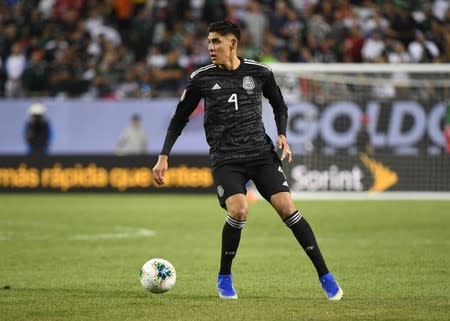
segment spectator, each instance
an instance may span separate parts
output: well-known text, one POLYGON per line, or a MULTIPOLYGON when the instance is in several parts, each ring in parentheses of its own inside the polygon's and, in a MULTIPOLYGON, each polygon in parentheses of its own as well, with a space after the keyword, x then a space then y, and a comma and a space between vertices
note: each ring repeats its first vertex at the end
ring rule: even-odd
POLYGON ((114 93, 122 73, 123 73, 124 69, 119 58, 119 54, 113 44, 108 42, 106 48, 106 50, 103 56, 96 69, 96 77, 94 82, 97 92, 97 96, 103 98, 114 98, 114 93))
POLYGON ((45 19, 47 19, 51 17, 53 11, 53 7, 55 3, 56 0, 40 0, 39 3, 38 8, 39 10, 42 14, 45 19))
POLYGON ((178 96, 181 92, 185 79, 185 73, 181 65, 179 64, 178 59, 180 54, 177 49, 172 49, 167 55, 167 60, 165 64, 160 68, 155 69, 152 73, 153 79, 154 89, 158 97, 178 96))
POLYGON ((69 48, 66 50, 61 52, 57 55, 55 60, 51 67, 49 79, 50 83, 51 92, 51 96, 68 96, 68 91, 72 88, 71 85, 74 78, 74 66, 72 63, 73 56, 69 48))
POLYGON ((248 34, 251 40, 251 44, 255 49, 260 50, 262 48, 266 32, 267 24, 267 15, 263 12, 261 4, 256 0, 251 0, 248 4, 248 12, 245 16, 245 23, 248 34))
POLYGON ((26 123, 25 128, 25 141, 27 145, 27 154, 34 156, 40 156, 48 154, 48 150, 52 136, 51 127, 49 122, 46 117, 46 109, 44 105, 37 103, 30 105, 28 112, 29 117, 26 123))
POLYGON ((284 24, 284 23, 288 18, 289 7, 285 1, 276 1, 275 6, 273 10, 269 12, 269 27, 271 32, 275 37, 280 38, 284 38, 284 35, 282 33, 282 28, 284 24))
POLYGON ((117 98, 135 98, 139 97, 139 83, 137 82, 135 70, 134 69, 130 69, 125 72, 124 78, 121 81, 120 80, 116 89, 116 94, 117 98))
POLYGON ((322 63, 330 63, 337 62, 337 57, 335 52, 333 49, 334 41, 332 37, 328 36, 325 39, 318 43, 318 45, 313 53, 314 59, 315 62, 322 63))
POLYGON ((362 33, 367 36, 371 34, 376 30, 381 30, 379 31, 384 32, 389 26, 389 20, 383 16, 380 10, 371 10, 371 13, 366 17, 362 19, 360 24, 362 29, 362 33))
POLYGON ((77 17, 81 12, 84 5, 85 0, 55 0, 53 4, 53 13, 54 17, 64 20, 69 18, 66 17, 69 15, 74 15, 77 17))
POLYGON ((351 28, 349 33, 345 39, 343 45, 343 61, 345 62, 358 63, 362 61, 362 56, 361 52, 364 44, 364 39, 361 33, 360 27, 357 25, 351 26, 351 28))
POLYGON ((130 25, 131 25, 131 20, 133 16, 134 10, 134 5, 133 0, 112 0, 112 4, 114 16, 118 31, 120 32, 121 37, 124 41, 124 42, 128 44, 130 39, 128 38, 130 25))
POLYGON ((390 40, 387 52, 387 62, 392 63, 407 63, 411 62, 411 58, 407 51, 406 50, 403 43, 399 41, 394 40, 390 40))
POLYGON ((32 52, 30 61, 23 73, 22 78, 23 87, 26 95, 29 96, 45 96, 49 94, 49 76, 48 78, 49 69, 47 63, 43 59, 44 54, 43 50, 36 50, 32 52))
POLYGON ((405 1, 397 1, 395 7, 394 5, 393 14, 390 20, 389 26, 384 30, 384 34, 389 37, 396 39, 402 42, 405 46, 414 39, 414 32, 416 29, 417 25, 412 15, 412 11, 410 5, 405 1))
POLYGON ((145 58, 148 48, 151 44, 150 39, 153 39, 154 25, 151 18, 151 11, 145 8, 136 13, 136 16, 132 20, 129 33, 129 43, 130 49, 133 53, 136 61, 139 61, 145 58))
POLYGON ((439 49, 435 43, 431 41, 426 39, 425 35, 421 31, 417 30, 416 33, 416 37, 414 41, 410 43, 408 47, 408 51, 411 57, 412 62, 420 63, 427 62, 439 62, 439 53, 440 55, 439 49))
POLYGON ((449 9, 450 9, 450 5, 448 0, 435 0, 433 1, 432 10, 433 14, 438 20, 443 21, 445 20, 446 14, 449 9))
POLYGON ((289 46, 291 42, 298 38, 302 39, 304 29, 304 25, 303 23, 299 18, 296 12, 290 9, 287 13, 287 18, 283 23, 280 32, 283 38, 286 42, 285 43, 286 46, 289 46))
MULTIPOLYGON (((243 4, 238 4, 230 3, 230 0, 226 0, 225 2, 226 10, 226 20, 230 21, 244 28, 245 26, 244 22, 245 14, 246 11, 244 9, 246 0, 243 4)), ((245 30, 240 31, 245 33, 245 30)))
POLYGON ((217 20, 225 18, 226 14, 226 8, 225 1, 223 0, 207 0, 209 1, 205 1, 202 14, 202 19, 205 23, 207 25, 211 22, 217 20))
POLYGON ((156 96, 152 89, 152 85, 151 76, 150 72, 140 73, 138 80, 138 97, 144 98, 148 98, 156 96))
POLYGON ((339 2, 336 8, 335 13, 335 18, 336 20, 341 22, 345 27, 350 28, 354 25, 355 25, 355 13, 352 8, 349 0, 339 0, 339 2))
POLYGON ((151 46, 148 51, 148 54, 146 60, 148 67, 152 69, 162 68, 167 62, 167 57, 162 52, 161 54, 161 50, 158 46, 154 45, 156 46, 151 46))
MULTIPOLYGON (((19 35, 17 26, 11 22, 9 23, 5 23, 2 27, 0 35, 0 44, 1 42, 0 50, 0 54, 3 61, 5 62, 7 58, 11 52, 11 49, 14 43, 17 43, 19 40, 19 35)), ((0 19, 0 24, 3 20, 0 19)))
POLYGON ((23 95, 23 90, 22 85, 21 78, 26 66, 26 59, 21 45, 18 41, 12 46, 11 53, 8 57, 5 62, 5 66, 6 74, 7 78, 5 86, 5 93, 6 97, 19 97, 23 95))
POLYGON ((382 33, 380 30, 374 30, 373 34, 365 41, 361 50, 361 54, 364 62, 385 62, 383 57, 385 48, 386 47, 382 33))
POLYGON ((131 118, 131 122, 129 126, 125 128, 119 138, 116 149, 116 153, 119 155, 128 155, 145 154, 147 151, 147 140, 146 135, 141 125, 141 118, 139 114, 133 114, 131 118))
POLYGON ((308 33, 309 36, 313 37, 319 41, 321 41, 326 38, 326 36, 330 33, 331 29, 330 25, 322 14, 318 11, 316 11, 311 17, 308 21, 307 27, 308 33))

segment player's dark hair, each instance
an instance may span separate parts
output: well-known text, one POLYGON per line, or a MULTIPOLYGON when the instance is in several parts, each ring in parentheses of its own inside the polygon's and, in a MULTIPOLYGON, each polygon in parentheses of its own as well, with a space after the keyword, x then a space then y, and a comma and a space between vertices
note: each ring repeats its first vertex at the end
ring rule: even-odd
POLYGON ((233 23, 229 21, 225 20, 219 20, 221 21, 216 21, 209 24, 208 29, 209 32, 216 32, 223 36, 227 34, 233 34, 239 41, 241 36, 241 35, 239 27, 233 23))

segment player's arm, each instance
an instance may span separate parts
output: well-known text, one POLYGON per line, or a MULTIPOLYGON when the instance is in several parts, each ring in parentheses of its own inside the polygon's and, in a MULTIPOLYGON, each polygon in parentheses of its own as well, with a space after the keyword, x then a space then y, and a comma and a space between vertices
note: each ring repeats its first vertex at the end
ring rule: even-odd
POLYGON ((279 87, 276 83, 273 73, 270 71, 266 80, 263 87, 263 95, 268 99, 273 111, 278 134, 277 141, 277 146, 281 152, 280 159, 284 160, 287 155, 288 157, 289 162, 293 161, 291 149, 287 141, 286 135, 288 115, 287 106, 282 95, 281 91, 279 87))
POLYGON ((172 148, 188 121, 191 114, 197 106, 201 98, 200 90, 190 84, 186 89, 182 96, 174 114, 170 122, 166 135, 162 150, 158 158, 157 162, 152 171, 154 180, 159 185, 164 184, 164 177, 168 167, 168 157, 172 148))

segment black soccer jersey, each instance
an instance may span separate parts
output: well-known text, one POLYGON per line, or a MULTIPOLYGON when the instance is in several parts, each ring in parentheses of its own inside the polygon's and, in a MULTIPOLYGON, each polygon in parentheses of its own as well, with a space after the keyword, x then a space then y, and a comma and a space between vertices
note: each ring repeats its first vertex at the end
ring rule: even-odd
POLYGON ((179 102, 175 113, 170 123, 163 149, 161 154, 168 155, 173 145, 185 126, 191 114, 201 99, 204 98, 205 113, 204 118, 204 125, 207 142, 210 147, 210 155, 213 167, 223 162, 256 158, 266 152, 274 148, 271 140, 266 133, 262 119, 262 96, 266 97, 273 108, 278 134, 286 135, 287 117, 287 107, 276 83, 272 71, 266 66, 254 61, 240 58, 242 64, 235 70, 224 70, 213 64, 202 67, 191 74, 189 82, 179 102))

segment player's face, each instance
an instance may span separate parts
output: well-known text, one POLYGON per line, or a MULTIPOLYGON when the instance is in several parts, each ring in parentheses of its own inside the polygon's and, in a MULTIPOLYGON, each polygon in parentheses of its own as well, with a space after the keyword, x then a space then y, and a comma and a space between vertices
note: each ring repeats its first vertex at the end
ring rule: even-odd
POLYGON ((237 41, 235 37, 231 35, 221 35, 216 32, 211 32, 208 36, 208 50, 213 64, 218 65, 227 65, 232 58, 232 53, 237 43, 237 41))

